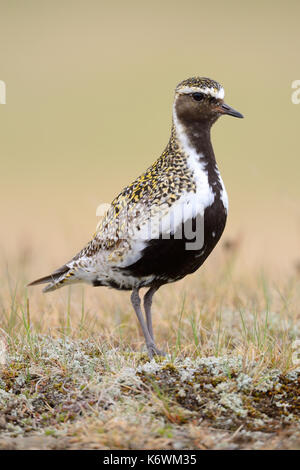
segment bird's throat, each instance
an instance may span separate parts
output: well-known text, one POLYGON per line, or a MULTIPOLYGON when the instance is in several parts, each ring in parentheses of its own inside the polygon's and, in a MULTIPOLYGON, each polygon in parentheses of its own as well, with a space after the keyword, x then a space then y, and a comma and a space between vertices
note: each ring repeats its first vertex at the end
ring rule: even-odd
POLYGON ((206 121, 193 121, 185 122, 185 120, 179 119, 176 114, 176 110, 174 107, 173 118, 173 123, 172 134, 175 138, 182 149, 186 154, 193 153, 199 155, 199 158, 204 159, 208 162, 215 163, 215 157, 211 141, 211 124, 206 121))

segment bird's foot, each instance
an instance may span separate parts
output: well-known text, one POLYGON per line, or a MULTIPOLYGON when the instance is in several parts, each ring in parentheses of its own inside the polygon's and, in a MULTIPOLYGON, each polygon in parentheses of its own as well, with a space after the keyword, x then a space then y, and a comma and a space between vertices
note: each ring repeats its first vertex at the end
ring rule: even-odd
POLYGON ((166 354, 165 352, 158 349, 154 343, 150 343, 152 344, 147 344, 148 356, 149 354, 150 361, 155 355, 160 356, 166 356, 166 354))

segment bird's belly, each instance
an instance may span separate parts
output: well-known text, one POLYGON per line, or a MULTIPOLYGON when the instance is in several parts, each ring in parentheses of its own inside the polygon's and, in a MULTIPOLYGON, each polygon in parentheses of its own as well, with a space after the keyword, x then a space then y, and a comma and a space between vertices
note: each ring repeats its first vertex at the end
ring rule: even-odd
POLYGON ((149 286, 154 282, 168 283, 180 279, 196 270, 202 265, 213 249, 222 235, 226 222, 227 212, 221 200, 217 199, 214 203, 205 209, 204 216, 199 216, 187 221, 181 225, 175 234, 166 239, 161 237, 149 240, 146 245, 139 260, 131 265, 121 269, 122 274, 136 278, 144 278, 149 276, 149 286))

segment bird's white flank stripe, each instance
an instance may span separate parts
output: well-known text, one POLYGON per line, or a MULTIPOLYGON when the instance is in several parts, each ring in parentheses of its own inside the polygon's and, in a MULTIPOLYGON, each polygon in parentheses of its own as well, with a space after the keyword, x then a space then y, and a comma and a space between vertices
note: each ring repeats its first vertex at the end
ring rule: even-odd
POLYGON ((228 213, 228 208, 229 206, 228 201, 228 197, 226 189, 224 183, 220 174, 219 170, 217 170, 217 172, 218 178, 222 187, 221 195, 221 199, 224 207, 225 208, 227 213, 228 213))
POLYGON ((191 146, 187 136, 177 117, 176 110, 176 100, 173 107, 173 118, 176 131, 184 153, 188 156, 187 163, 193 173, 196 186, 196 193, 191 193, 192 207, 197 208, 197 213, 203 214, 205 209, 213 204, 215 196, 213 190, 209 184, 207 171, 204 170, 203 154, 198 154, 195 149, 191 146))

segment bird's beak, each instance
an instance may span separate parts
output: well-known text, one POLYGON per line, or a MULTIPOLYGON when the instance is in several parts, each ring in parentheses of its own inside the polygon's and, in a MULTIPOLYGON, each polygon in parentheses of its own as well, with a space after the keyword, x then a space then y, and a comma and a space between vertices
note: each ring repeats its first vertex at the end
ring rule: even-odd
POLYGON ((222 114, 226 114, 235 117, 239 118, 243 118, 244 116, 239 112, 234 109, 225 103, 223 103, 218 107, 218 111, 222 114))

